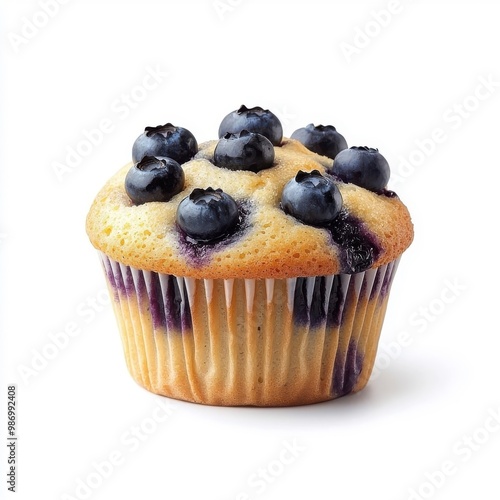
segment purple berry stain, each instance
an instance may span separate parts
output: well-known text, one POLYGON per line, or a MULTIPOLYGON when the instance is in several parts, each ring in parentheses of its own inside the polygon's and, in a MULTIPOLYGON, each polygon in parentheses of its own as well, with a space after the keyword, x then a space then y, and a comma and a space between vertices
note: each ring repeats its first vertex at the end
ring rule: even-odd
POLYGON ((338 351, 335 361, 332 385, 332 391, 335 396, 342 396, 352 392, 358 380, 362 370, 363 364, 363 356, 357 349, 357 344, 355 341, 351 341, 348 346, 346 355, 345 364, 344 364, 342 359, 343 355, 341 351, 338 351))
POLYGON ((218 238, 208 241, 198 241, 190 236, 177 224, 176 228, 179 242, 182 252, 189 264, 195 267, 199 267, 208 264, 214 254, 239 240, 250 226, 251 202, 244 200, 242 201, 237 201, 238 211, 238 219, 234 227, 229 234, 224 234, 218 238))
POLYGON ((366 227, 363 222, 351 215, 347 211, 342 210, 335 220, 326 227, 329 232, 334 243, 339 246, 342 272, 349 274, 357 273, 365 271, 370 268, 380 255, 381 249, 375 237, 366 227))

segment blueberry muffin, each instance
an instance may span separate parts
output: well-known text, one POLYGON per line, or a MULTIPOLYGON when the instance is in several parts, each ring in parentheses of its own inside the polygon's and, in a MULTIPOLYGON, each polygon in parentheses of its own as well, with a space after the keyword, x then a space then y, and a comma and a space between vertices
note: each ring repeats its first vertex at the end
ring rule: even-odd
POLYGON ((190 130, 170 124, 146 128, 133 145, 132 163, 119 170, 99 192, 87 217, 87 232, 102 261, 123 342, 127 366, 134 379, 151 392, 183 400, 214 405, 286 406, 322 402, 361 390, 368 381, 373 365, 392 282, 401 256, 413 239, 413 226, 407 209, 396 194, 386 189, 390 173, 386 159, 374 148, 348 147, 344 138, 333 126, 309 125, 284 138, 280 120, 267 109, 242 107, 223 118, 217 140, 198 144, 190 130))

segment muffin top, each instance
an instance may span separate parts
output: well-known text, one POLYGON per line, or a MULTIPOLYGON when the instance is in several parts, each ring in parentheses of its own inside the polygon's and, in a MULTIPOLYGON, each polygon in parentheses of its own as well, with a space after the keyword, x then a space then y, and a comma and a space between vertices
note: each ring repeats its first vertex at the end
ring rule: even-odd
POLYGON ((413 226, 407 209, 396 194, 385 189, 389 174, 388 164, 377 150, 365 147, 348 149, 344 138, 331 126, 308 126, 293 133, 291 138, 283 138, 281 124, 269 110, 242 107, 224 118, 219 131, 220 139, 198 145, 189 131, 169 124, 159 127, 148 127, 133 146, 133 161, 117 172, 98 193, 87 217, 87 232, 93 245, 111 258, 127 265, 146 270, 200 279, 261 278, 284 278, 360 272, 389 263, 401 255, 413 240, 413 226))

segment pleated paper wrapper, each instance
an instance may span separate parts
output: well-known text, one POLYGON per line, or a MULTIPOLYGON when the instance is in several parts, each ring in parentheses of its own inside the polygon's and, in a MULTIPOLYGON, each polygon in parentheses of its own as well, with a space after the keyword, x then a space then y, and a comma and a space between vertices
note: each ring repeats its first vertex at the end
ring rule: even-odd
POLYGON ((391 285, 400 259, 381 267, 360 273, 285 279, 195 279, 157 273, 124 265, 99 252, 105 272, 123 344, 127 367, 135 381, 152 392, 177 399, 212 405, 292 406, 326 401, 360 390, 366 385, 373 367, 391 285))

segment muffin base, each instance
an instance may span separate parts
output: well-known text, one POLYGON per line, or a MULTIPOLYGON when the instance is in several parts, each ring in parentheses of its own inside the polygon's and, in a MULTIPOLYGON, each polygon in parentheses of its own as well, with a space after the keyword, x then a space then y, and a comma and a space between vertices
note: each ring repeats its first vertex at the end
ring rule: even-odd
POLYGON ((363 273, 284 279, 212 279, 202 280, 157 273, 126 266, 100 253, 122 339, 127 366, 134 380, 149 391, 176 399, 211 405, 234 406, 290 406, 322 402, 361 390, 366 384, 372 371, 391 286, 400 259, 363 273))

